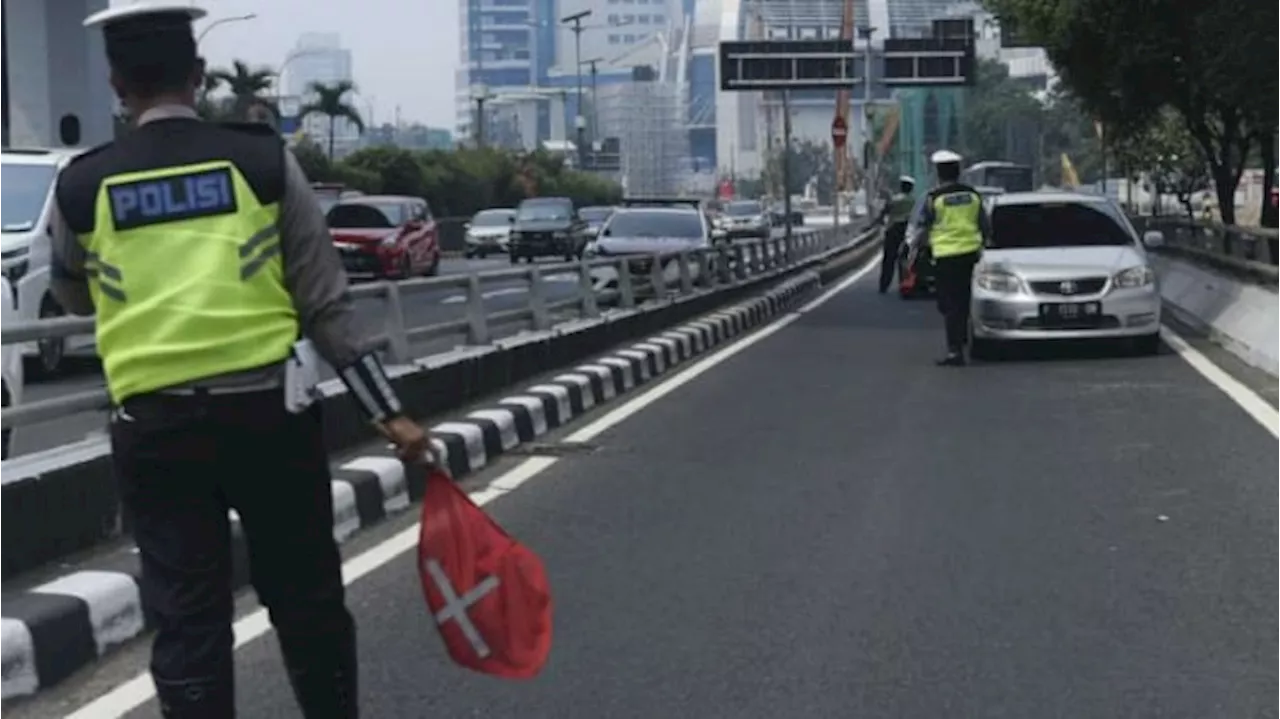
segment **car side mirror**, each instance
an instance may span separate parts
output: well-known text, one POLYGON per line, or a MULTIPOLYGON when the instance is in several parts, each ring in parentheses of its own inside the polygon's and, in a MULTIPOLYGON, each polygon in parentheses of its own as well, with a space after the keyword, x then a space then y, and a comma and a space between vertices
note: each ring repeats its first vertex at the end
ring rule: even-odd
POLYGON ((599 234, 602 236, 611 236, 612 232, 610 228, 605 228, 601 230, 599 234))
POLYGON ((516 220, 515 216, 511 216, 508 218, 509 224, 515 225, 516 221, 516 220))
POLYGON ((1158 230, 1149 230, 1143 233, 1142 239, 1144 246, 1150 249, 1158 248, 1164 246, 1165 240, 1163 233, 1158 230))
POLYGON ((464 229, 469 229, 472 227, 472 223, 468 222, 465 222, 463 226, 464 229))

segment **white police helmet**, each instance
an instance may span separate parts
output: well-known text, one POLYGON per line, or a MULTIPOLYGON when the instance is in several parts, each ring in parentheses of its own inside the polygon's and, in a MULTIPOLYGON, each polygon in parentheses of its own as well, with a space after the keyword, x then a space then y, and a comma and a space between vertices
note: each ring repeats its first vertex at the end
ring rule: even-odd
POLYGON ((962 157, 958 154, 948 149, 939 150, 932 154, 931 158, 931 162, 935 165, 958 163, 962 162, 962 157))
POLYGON ((916 184, 914 178, 910 176, 906 175, 902 175, 899 179, 899 183, 908 185, 913 186, 916 184))

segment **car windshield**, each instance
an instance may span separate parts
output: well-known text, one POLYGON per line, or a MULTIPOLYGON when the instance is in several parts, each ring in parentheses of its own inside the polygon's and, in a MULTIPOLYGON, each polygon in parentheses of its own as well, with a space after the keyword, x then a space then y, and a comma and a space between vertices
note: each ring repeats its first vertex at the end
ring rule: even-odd
POLYGON ((2 231, 6 233, 30 231, 39 220, 57 172, 56 167, 49 165, 19 164, 3 164, 0 188, 0 213, 2 213, 2 231))
POLYGON ((601 223, 608 219, 615 210, 611 207, 586 207, 579 210, 579 215, 586 221, 590 223, 601 223))
POLYGON ((510 224, 510 219, 515 213, 510 210, 486 210, 476 214, 472 219, 471 224, 476 227, 483 227, 504 226, 510 224))
POLYGON ((570 204, 563 202, 527 202, 521 204, 517 212, 517 221, 561 221, 570 219, 572 209, 570 204))
POLYGON ((405 222, 403 207, 397 204, 382 204, 346 202, 332 206, 328 211, 327 218, 330 228, 351 229, 387 229, 397 227, 405 222))
POLYGON ((703 227, 698 212, 658 211, 622 211, 614 216, 608 227, 610 237, 632 237, 683 239, 697 239, 703 237, 703 227))
POLYGON ((1110 205, 1105 203, 1046 202, 996 205, 992 214, 992 237, 988 246, 993 249, 1014 249, 1047 247, 1108 246, 1129 245, 1135 243, 1125 226, 1110 205))
POLYGON ((751 216, 763 214, 763 209, 760 203, 747 201, 748 202, 737 202, 729 203, 725 208, 725 214, 736 217, 751 216))

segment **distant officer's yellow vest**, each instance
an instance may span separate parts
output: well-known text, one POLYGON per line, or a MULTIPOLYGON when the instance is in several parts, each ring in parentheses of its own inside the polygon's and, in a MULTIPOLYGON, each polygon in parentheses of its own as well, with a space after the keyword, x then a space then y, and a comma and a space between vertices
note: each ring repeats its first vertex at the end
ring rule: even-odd
POLYGON ((914 199, 908 194, 904 193, 900 193, 893 196, 889 202, 888 211, 888 221, 891 223, 904 223, 909 220, 914 204, 914 199))
POLYGON ((87 269, 97 317, 96 338, 111 398, 117 403, 131 396, 236 371, 269 365, 286 359, 300 331, 297 316, 285 283, 277 225, 279 203, 262 204, 235 164, 220 160, 107 176, 96 195, 93 231, 79 237, 88 253, 87 269))
POLYGON ((960 255, 979 251, 983 245, 979 219, 982 209, 981 196, 971 190, 958 188, 952 192, 942 192, 932 199, 934 219, 929 231, 929 240, 932 256, 938 258, 960 255))

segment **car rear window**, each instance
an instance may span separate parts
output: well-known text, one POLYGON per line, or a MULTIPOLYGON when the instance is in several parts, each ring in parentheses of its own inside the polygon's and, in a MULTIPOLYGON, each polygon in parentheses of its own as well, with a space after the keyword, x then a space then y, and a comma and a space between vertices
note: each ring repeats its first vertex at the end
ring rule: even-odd
POLYGON ((692 210, 687 212, 675 211, 649 211, 639 210, 633 211, 623 210, 614 215, 608 227, 610 236, 617 237, 676 238, 699 238, 703 236, 703 226, 699 212, 692 210))
POLYGON ((996 205, 991 215, 992 237, 988 245, 992 249, 1087 246, 1112 246, 1133 244, 1134 240, 1109 205, 1102 203, 1057 202, 996 205))
POLYGON ((340 203, 333 206, 328 210, 327 217, 328 224, 331 228, 360 229, 385 229, 397 227, 405 222, 406 218, 402 206, 393 204, 340 203))

